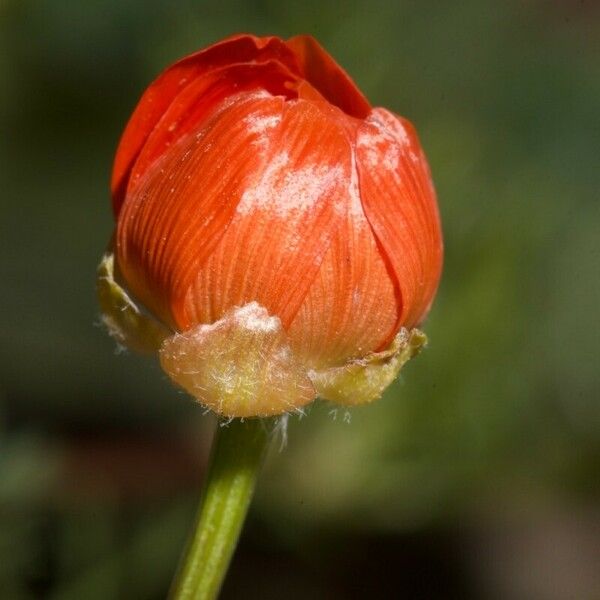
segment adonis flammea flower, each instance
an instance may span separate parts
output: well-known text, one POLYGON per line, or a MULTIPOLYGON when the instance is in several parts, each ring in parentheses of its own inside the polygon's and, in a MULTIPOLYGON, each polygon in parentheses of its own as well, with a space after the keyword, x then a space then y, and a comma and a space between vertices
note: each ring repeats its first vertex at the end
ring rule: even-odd
POLYGON ((99 292, 105 321, 117 339, 132 348, 158 350, 161 364, 170 377, 205 405, 224 416, 268 416, 298 409, 318 396, 344 404, 359 404, 376 399, 424 342, 424 335, 414 328, 426 317, 436 291, 442 266, 442 236, 435 194, 426 160, 412 124, 384 108, 373 108, 349 77, 311 37, 299 36, 289 40, 240 34, 184 58, 166 70, 144 93, 124 132, 115 158, 112 187, 116 229, 113 242, 100 267, 99 292))

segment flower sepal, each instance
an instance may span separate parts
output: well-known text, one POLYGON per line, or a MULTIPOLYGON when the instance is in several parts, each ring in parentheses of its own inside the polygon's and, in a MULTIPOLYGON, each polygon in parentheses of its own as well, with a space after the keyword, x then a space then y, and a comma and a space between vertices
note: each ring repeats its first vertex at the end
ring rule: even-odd
POLYGON ((318 371, 311 371, 309 375, 319 397, 323 399, 347 406, 364 404, 369 403, 381 397, 382 393, 394 380, 405 363, 420 352, 427 345, 427 336, 421 331, 415 328, 411 329, 401 328, 389 348, 383 351, 370 353, 363 358, 350 360, 345 365, 318 371))
POLYGON ((315 390, 304 368, 297 361, 289 345, 287 336, 278 317, 270 315, 267 310, 256 302, 251 302, 243 306, 232 308, 220 319, 209 325, 202 324, 164 339, 159 352, 159 357, 162 368, 173 381, 193 396, 199 402, 222 417, 268 417, 298 410, 316 398, 315 390))
POLYGON ((127 291, 115 278, 114 254, 108 250, 103 256, 97 270, 97 292, 101 313, 101 319, 109 333, 119 345, 138 352, 147 354, 156 352, 160 347, 163 340, 172 335, 172 331, 158 320, 148 311, 131 297, 127 291))

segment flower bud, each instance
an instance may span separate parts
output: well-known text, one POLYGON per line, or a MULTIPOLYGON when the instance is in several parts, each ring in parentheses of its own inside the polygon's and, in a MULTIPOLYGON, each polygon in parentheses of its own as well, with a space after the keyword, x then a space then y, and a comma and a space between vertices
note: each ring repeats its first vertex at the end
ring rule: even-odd
POLYGON ((117 223, 113 252, 119 281, 107 292, 107 276, 99 286, 102 307, 114 335, 124 344, 158 350, 163 368, 175 382, 217 413, 229 416, 266 416, 298 409, 318 396, 344 404, 361 404, 380 396, 404 364, 426 341, 415 328, 427 315, 439 281, 442 261, 442 238, 436 199, 426 160, 411 123, 382 108, 373 108, 349 77, 312 38, 302 35, 287 41, 240 34, 187 57, 167 69, 144 93, 126 128, 117 151, 112 178, 113 205, 117 223), (119 314, 126 296, 128 319, 119 314))

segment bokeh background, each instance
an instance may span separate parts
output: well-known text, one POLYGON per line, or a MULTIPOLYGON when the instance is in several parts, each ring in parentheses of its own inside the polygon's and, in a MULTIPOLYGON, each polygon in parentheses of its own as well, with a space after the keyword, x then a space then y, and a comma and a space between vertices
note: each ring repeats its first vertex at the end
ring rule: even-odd
POLYGON ((1 0, 0 9, 0 597, 8 599, 163 599, 198 501, 214 420, 168 384, 155 362, 119 353, 98 323, 94 286, 95 267, 113 229, 107 187, 112 157, 121 130, 139 95, 158 71, 180 56, 234 32, 316 35, 374 101, 410 118, 418 127, 434 173, 445 228, 446 264, 439 296, 426 326, 431 344, 376 405, 346 412, 318 402, 304 419, 290 419, 287 447, 270 455, 245 533, 223 592, 223 599, 353 599, 363 598, 553 600, 600 598, 600 366, 598 358, 600 275, 600 7, 595 1, 467 1, 459 2, 223 0, 213 2, 138 0, 1 0))

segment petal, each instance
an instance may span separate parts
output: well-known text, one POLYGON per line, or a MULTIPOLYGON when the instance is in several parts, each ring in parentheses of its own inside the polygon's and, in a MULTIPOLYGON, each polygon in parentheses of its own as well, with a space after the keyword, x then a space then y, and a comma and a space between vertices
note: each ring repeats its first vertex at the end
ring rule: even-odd
POLYGON ((302 75, 313 86, 330 102, 349 115, 358 118, 366 118, 371 111, 371 107, 368 101, 350 77, 333 59, 315 39, 308 35, 300 35, 290 38, 285 44, 295 52, 300 64, 302 75))
POLYGON ((237 96, 237 101, 226 107, 203 125, 197 133, 191 133, 176 144, 148 171, 134 193, 128 195, 118 220, 117 233, 117 255, 119 268, 128 288, 141 302, 172 327, 183 326, 182 309, 185 295, 200 267, 225 233, 244 191, 253 185, 264 168, 267 144, 266 123, 279 119, 284 101, 265 94, 256 93, 237 96))
POLYGON ((289 336, 295 351, 311 369, 320 369, 341 365, 349 359, 363 356, 388 345, 397 328, 399 306, 396 292, 394 275, 389 272, 361 206, 356 169, 353 174, 346 196, 346 218, 337 232, 316 278, 289 331, 289 336))
POLYGON ((285 328, 289 327, 318 271, 335 233, 343 221, 345 209, 345 197, 351 170, 349 142, 338 119, 338 111, 302 100, 285 102, 280 125, 271 134, 266 167, 258 180, 246 189, 230 226, 215 251, 204 265, 188 295, 182 323, 212 322, 220 317, 231 307, 257 301, 272 314, 280 317, 285 328))
POLYGON ((147 139, 130 173, 128 183, 128 193, 132 193, 146 171, 168 148, 172 144, 196 127, 215 110, 219 109, 222 102, 237 96, 240 92, 263 89, 274 95, 296 97, 293 89, 294 79, 289 72, 282 70, 278 63, 269 62, 255 65, 235 65, 213 71, 196 79, 180 92, 168 108, 147 139))
POLYGON ((377 238, 383 249, 396 276, 401 296, 402 307, 400 320, 401 324, 409 328, 419 323, 427 313, 439 282, 443 253, 440 222, 435 194, 427 162, 413 127, 409 122, 383 109, 377 108, 359 129, 357 136, 357 163, 362 201, 365 213, 377 238))
MULTIPOLYGON (((280 38, 272 37, 261 38, 250 35, 239 35, 231 37, 182 59, 164 71, 145 91, 127 125, 119 144, 114 164, 111 184, 115 214, 117 214, 125 196, 131 170, 146 141, 169 107, 181 92, 198 78, 231 65, 245 63, 261 63, 272 61, 279 63, 283 69, 298 74, 297 60, 291 51, 280 38)), ((181 134, 186 133, 181 127, 181 134)))

